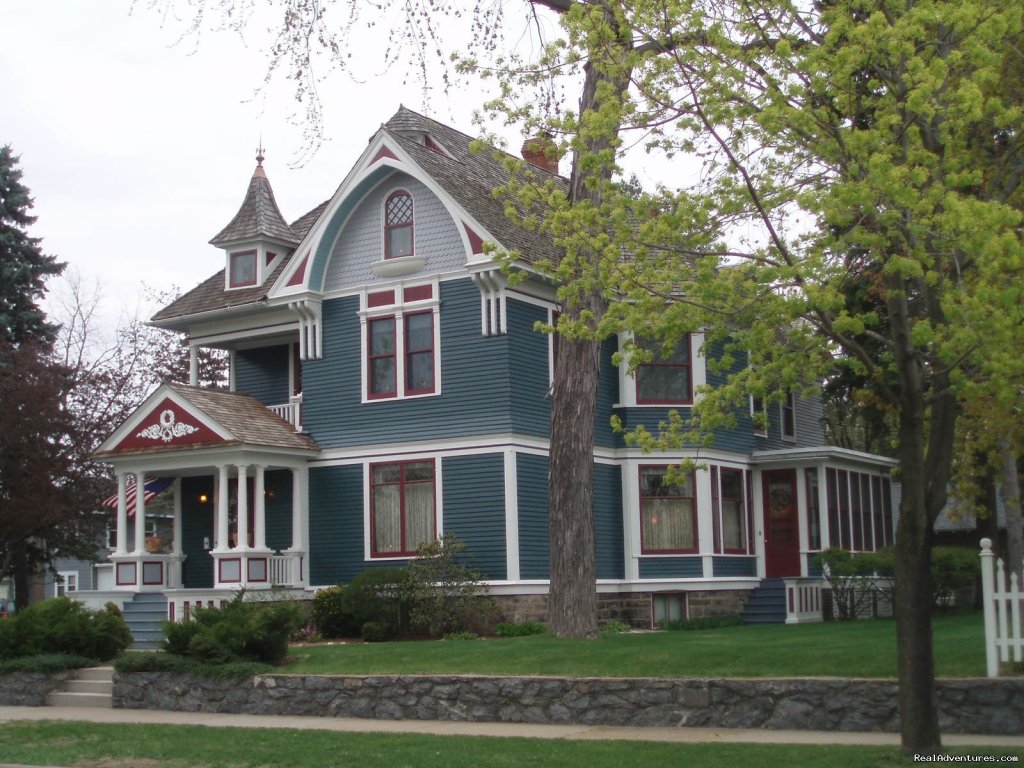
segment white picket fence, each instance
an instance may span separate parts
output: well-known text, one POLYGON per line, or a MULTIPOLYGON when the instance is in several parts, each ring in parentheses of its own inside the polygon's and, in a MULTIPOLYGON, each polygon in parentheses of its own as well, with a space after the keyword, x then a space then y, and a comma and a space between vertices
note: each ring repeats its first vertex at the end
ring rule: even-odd
POLYGON ((1011 573, 1008 580, 1002 559, 995 560, 991 539, 983 538, 981 542, 981 563, 985 628, 987 677, 998 677, 1000 663, 1010 661, 1021 662, 1024 654, 1024 633, 1022 629, 1021 617, 1024 594, 1016 573, 1011 573))

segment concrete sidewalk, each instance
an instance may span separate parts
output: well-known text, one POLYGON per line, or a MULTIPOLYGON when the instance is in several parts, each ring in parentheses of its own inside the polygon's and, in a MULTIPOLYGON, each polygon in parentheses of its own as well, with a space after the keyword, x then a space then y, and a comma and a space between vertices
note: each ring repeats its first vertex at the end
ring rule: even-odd
MULTIPOLYGON (((291 717, 177 712, 160 710, 96 709, 69 707, 0 707, 0 724, 13 721, 63 720, 100 723, 133 723, 245 728, 287 728, 344 732, 401 733, 577 740, 621 740, 690 743, 835 744, 899 746, 899 734, 880 733, 803 731, 756 729, 632 727, 408 720, 382 720, 299 716, 291 717)), ((1024 736, 948 734, 943 736, 943 745, 1015 748, 1024 753, 1024 736)))

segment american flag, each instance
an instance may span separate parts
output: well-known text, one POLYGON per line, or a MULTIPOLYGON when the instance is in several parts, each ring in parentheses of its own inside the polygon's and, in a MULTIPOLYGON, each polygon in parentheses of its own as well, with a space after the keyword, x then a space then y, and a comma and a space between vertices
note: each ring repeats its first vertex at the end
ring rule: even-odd
MULTIPOLYGON (((156 478, 146 477, 144 483, 144 502, 148 503, 173 483, 173 478, 156 478)), ((136 483, 131 483, 126 489, 127 515, 134 516, 136 509, 136 483)), ((118 494, 116 493, 102 502, 102 506, 117 510, 118 494)))

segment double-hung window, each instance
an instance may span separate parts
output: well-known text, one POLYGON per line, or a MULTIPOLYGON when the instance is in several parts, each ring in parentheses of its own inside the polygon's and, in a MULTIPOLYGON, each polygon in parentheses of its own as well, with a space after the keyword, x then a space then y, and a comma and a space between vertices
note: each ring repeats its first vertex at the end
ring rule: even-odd
POLYGON ((435 460, 422 460, 373 464, 369 467, 371 491, 370 525, 371 557, 393 557, 412 556, 421 545, 436 539, 436 501, 435 460))
POLYGON ((698 551, 697 525, 697 511, 694 472, 681 473, 670 483, 667 466, 641 466, 640 471, 640 484, 641 547, 642 553, 690 553, 698 551))
POLYGON ((787 392, 781 402, 780 408, 781 430, 782 438, 788 440, 796 440, 796 406, 795 395, 791 392, 787 392))
POLYGON ((392 289, 370 293, 365 296, 362 309, 364 400, 371 401, 437 394, 439 390, 438 373, 440 356, 439 349, 439 303, 436 298, 437 285, 427 284, 398 289, 392 289))
POLYGON ((652 357, 650 362, 639 365, 636 370, 636 404, 689 404, 693 402, 693 367, 691 353, 691 336, 686 333, 666 356, 660 343, 637 340, 637 345, 651 353, 652 357))
POLYGON ((744 470, 725 467, 711 466, 710 473, 715 551, 719 553, 734 554, 747 554, 751 552, 749 530, 749 498, 745 493, 748 484, 745 480, 744 470))

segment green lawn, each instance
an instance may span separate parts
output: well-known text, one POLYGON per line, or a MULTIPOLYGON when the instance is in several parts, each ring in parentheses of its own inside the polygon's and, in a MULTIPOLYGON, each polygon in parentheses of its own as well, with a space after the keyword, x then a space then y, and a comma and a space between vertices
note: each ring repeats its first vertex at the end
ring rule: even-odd
MULTIPOLYGON (((291 661, 282 671, 288 673, 325 674, 458 674, 653 677, 789 677, 793 676, 896 677, 895 624, 891 619, 867 621, 797 625, 743 626, 713 630, 612 635, 596 641, 563 640, 547 636, 518 638, 298 646, 290 650, 291 661)), ((934 624, 936 667, 938 676, 983 676, 985 672, 984 635, 981 613, 970 612, 936 617, 934 624)))
MULTIPOLYGON (((666 766, 684 765, 696 768, 732 768, 745 765, 782 766, 789 768, 868 768, 913 765, 893 748, 876 747, 702 744, 607 741, 575 741, 508 738, 437 736, 406 734, 367 734, 278 729, 255 730, 188 726, 43 722, 11 722, 0 726, 0 760, 30 765, 97 766, 142 766, 146 768, 280 766, 299 768, 318 766, 358 766, 362 768, 477 768, 579 766, 586 768, 621 768, 625 765, 666 766)), ((1012 750, 977 749, 963 750, 970 754, 1015 754, 1012 750)))

